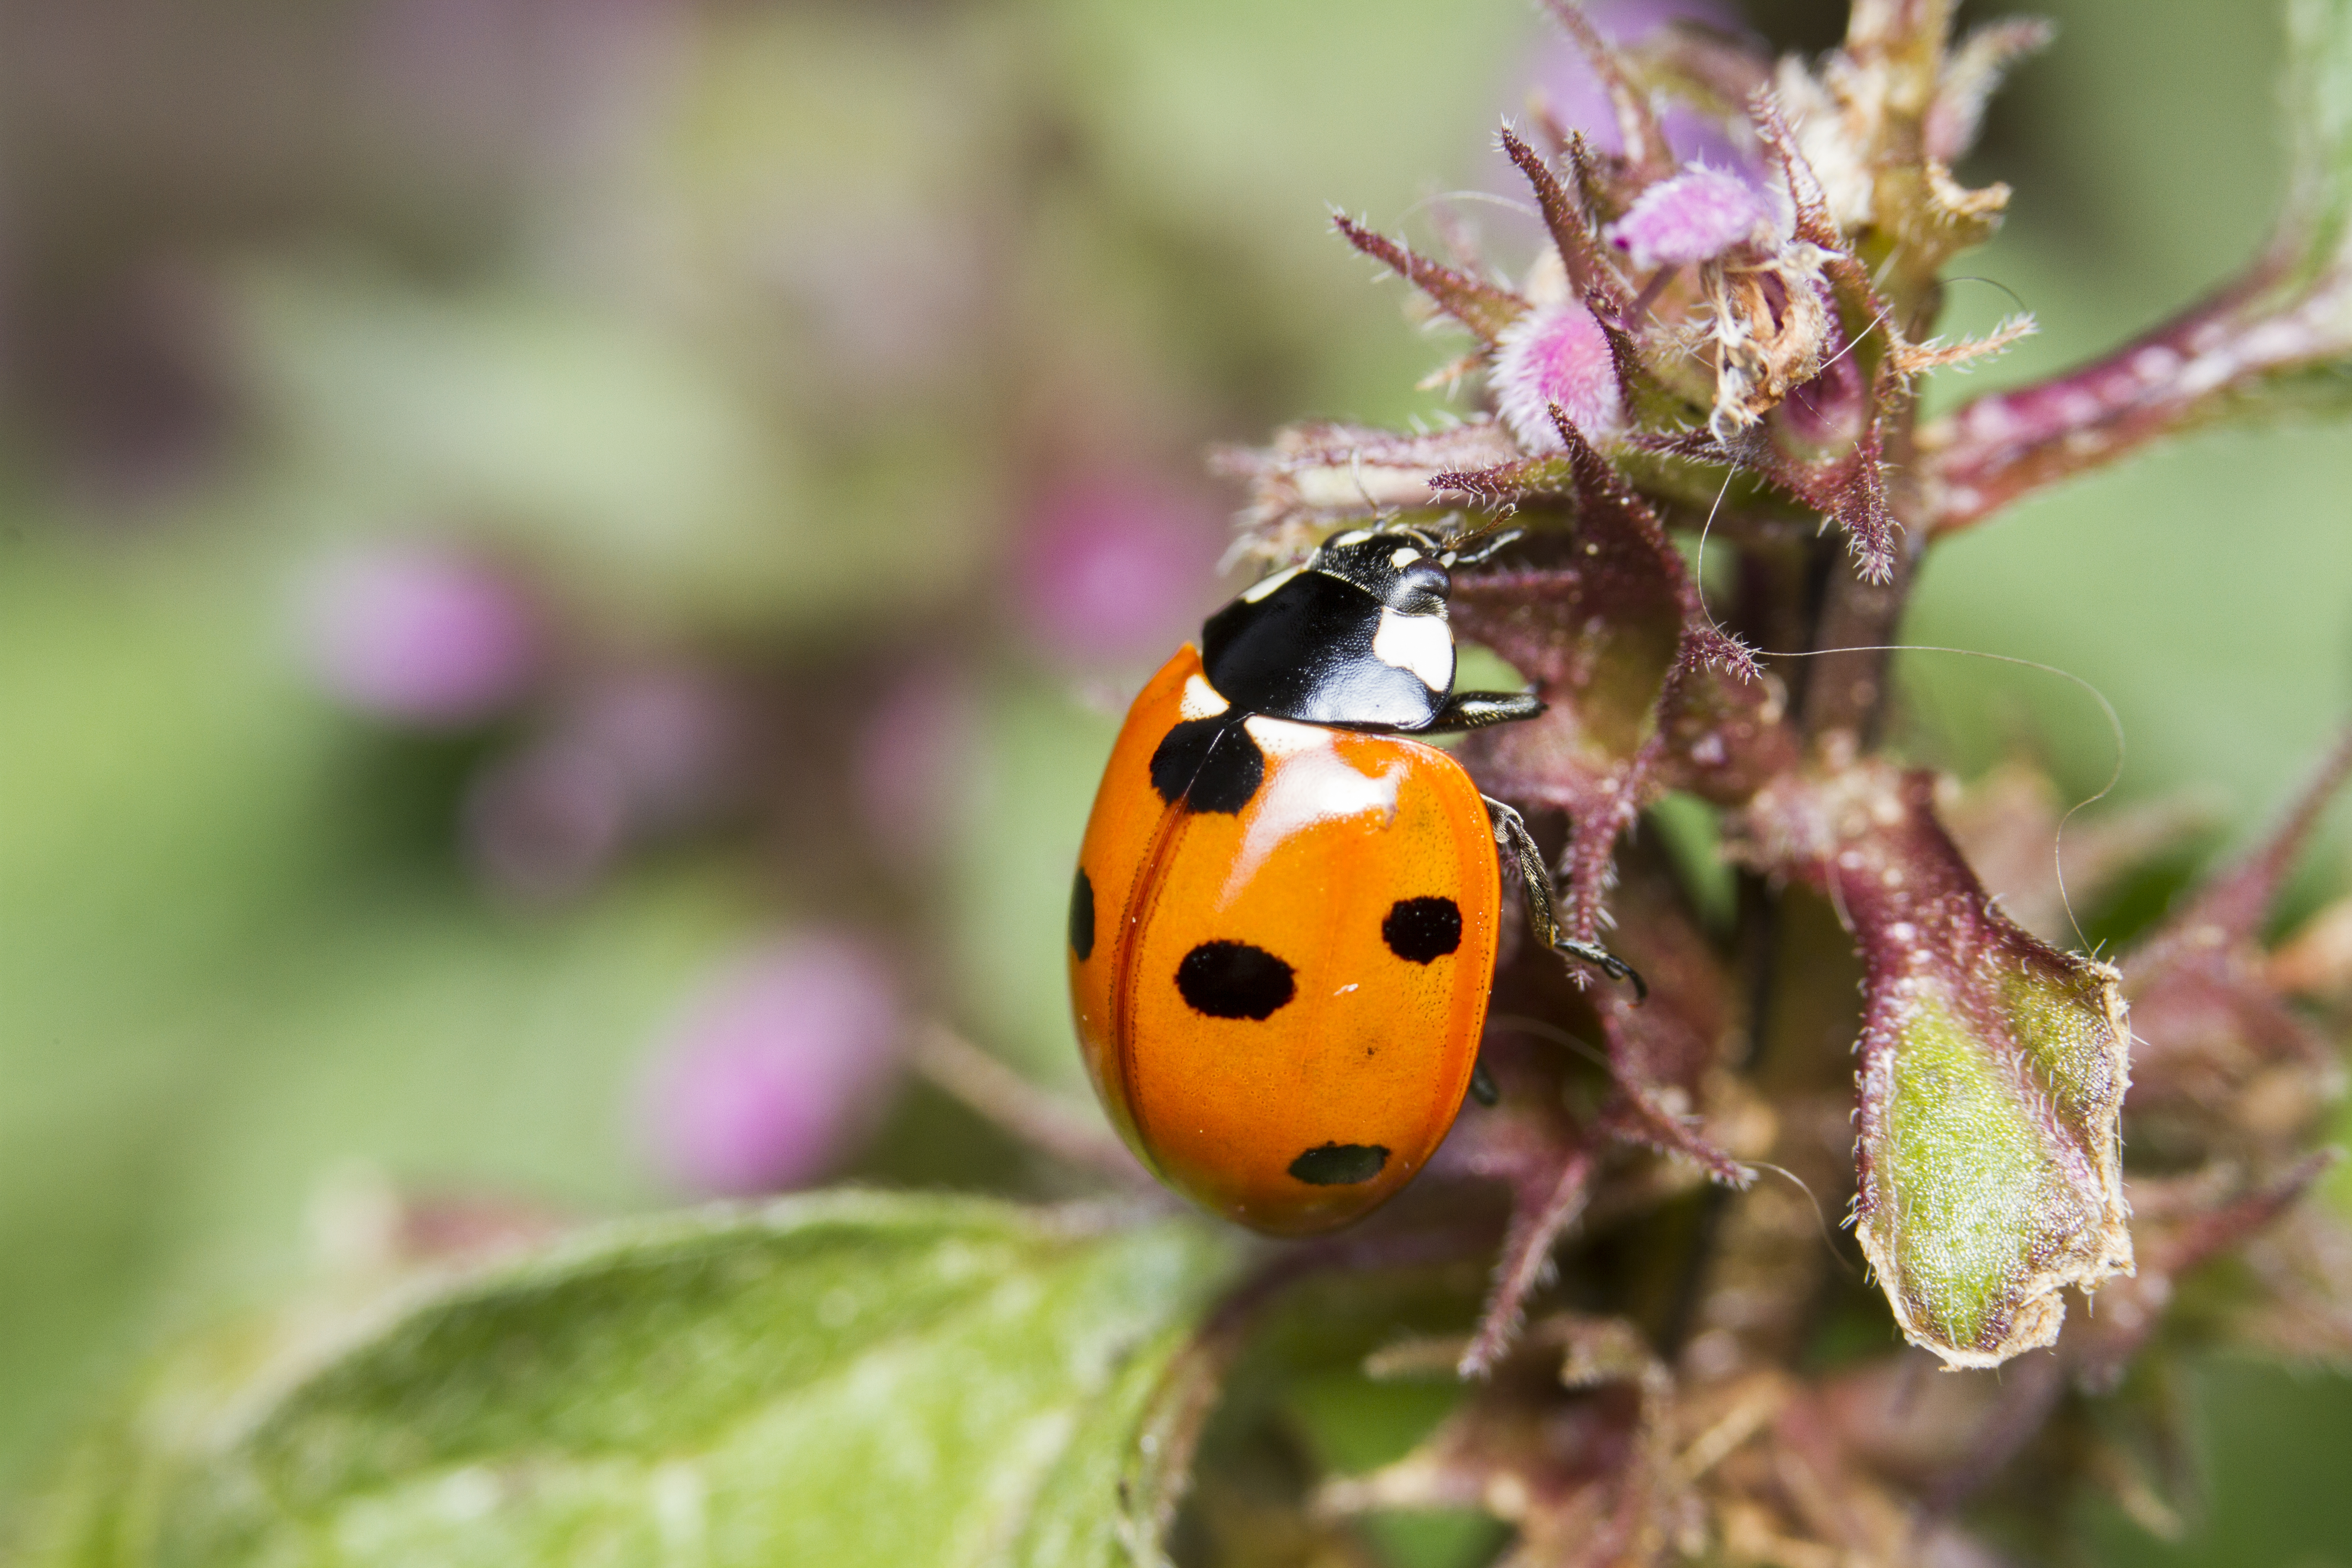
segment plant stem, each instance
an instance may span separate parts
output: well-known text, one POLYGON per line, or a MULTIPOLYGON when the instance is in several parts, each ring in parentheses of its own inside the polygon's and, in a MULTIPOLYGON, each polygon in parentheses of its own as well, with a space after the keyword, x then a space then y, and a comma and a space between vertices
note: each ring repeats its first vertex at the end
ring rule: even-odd
POLYGON ((1811 645, 1819 652, 1806 682, 1801 717, 1804 731, 1816 742, 1841 731, 1866 748, 1877 740, 1890 690, 1886 668, 1923 552, 1927 531, 1916 521, 1927 515, 1925 499, 1916 472, 1914 428, 1906 416, 1888 437, 1887 504, 1901 526, 1901 544, 1891 580, 1883 584, 1869 584, 1843 561, 1833 563, 1811 645))

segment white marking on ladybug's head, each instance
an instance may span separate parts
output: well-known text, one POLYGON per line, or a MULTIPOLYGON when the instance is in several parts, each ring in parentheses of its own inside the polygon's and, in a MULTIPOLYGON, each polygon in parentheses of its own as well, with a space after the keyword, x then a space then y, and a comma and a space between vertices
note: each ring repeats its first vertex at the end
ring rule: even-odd
POLYGON ((1392 568, 1401 573, 1423 558, 1423 552, 1411 546, 1402 546, 1392 552, 1391 559, 1392 568))
POLYGON ((1303 567, 1293 566, 1264 578, 1245 590, 1241 595, 1241 602, 1254 604, 1259 602, 1276 591, 1299 574, 1303 567))
POLYGON ((1374 656, 1382 662, 1412 674, 1433 691, 1442 693, 1451 689, 1455 666, 1455 647, 1448 621, 1443 613, 1406 615, 1383 606, 1371 647, 1374 656))
POLYGON ((1185 721, 1215 717, 1228 710, 1230 704, 1209 683, 1202 675, 1196 674, 1188 678, 1180 700, 1180 715, 1185 721))
POLYGON ((1372 537, 1372 531, 1369 530, 1352 530, 1325 541, 1325 548, 1349 546, 1360 543, 1372 537))

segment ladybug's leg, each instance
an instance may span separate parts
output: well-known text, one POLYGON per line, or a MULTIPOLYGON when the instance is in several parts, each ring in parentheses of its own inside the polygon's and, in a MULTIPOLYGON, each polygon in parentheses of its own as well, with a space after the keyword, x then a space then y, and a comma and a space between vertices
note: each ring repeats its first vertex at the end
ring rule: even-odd
POLYGON ((1520 721, 1537 717, 1546 709, 1542 700, 1529 693, 1485 692, 1458 692, 1453 695, 1428 725, 1410 732, 1414 735, 1458 733, 1504 723, 1520 721))
POLYGON ((1480 1105, 1490 1108, 1499 1103, 1500 1096, 1499 1089, 1486 1070, 1482 1058, 1474 1061, 1468 1089, 1469 1096, 1480 1105))
POLYGON ((1521 529, 1489 528, 1457 536, 1444 556, 1447 565, 1472 566, 1481 564, 1524 536, 1525 531, 1521 529))
POLYGON ((1496 844, 1512 854, 1520 871, 1529 921, 1538 939, 1555 951, 1594 965, 1613 980, 1631 981, 1638 1000, 1646 1000, 1647 987, 1640 973, 1623 961, 1599 945, 1565 937, 1559 931, 1552 899, 1553 889, 1549 868, 1519 813, 1507 804, 1482 795, 1488 809, 1496 844))

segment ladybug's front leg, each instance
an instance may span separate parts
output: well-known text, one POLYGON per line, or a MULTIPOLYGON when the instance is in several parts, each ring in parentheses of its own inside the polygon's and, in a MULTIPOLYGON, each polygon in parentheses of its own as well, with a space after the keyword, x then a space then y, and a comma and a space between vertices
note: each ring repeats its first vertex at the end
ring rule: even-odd
POLYGON ((1513 854, 1520 872, 1529 922, 1537 939, 1560 953, 1589 963, 1614 980, 1631 981, 1638 1000, 1646 1000, 1648 987, 1640 973, 1620 958, 1595 943, 1567 938, 1559 931, 1552 899, 1553 889, 1550 870, 1522 816, 1507 804, 1482 795, 1492 821, 1496 845, 1513 854))
POLYGON ((1492 527, 1455 537, 1440 558, 1447 567, 1465 567, 1484 564, 1498 552, 1523 538, 1526 531, 1522 529, 1492 527))
POLYGON ((1488 692, 1455 692, 1427 725, 1412 731, 1398 731, 1417 736, 1456 733, 1533 719, 1544 711, 1546 704, 1531 693, 1488 692))

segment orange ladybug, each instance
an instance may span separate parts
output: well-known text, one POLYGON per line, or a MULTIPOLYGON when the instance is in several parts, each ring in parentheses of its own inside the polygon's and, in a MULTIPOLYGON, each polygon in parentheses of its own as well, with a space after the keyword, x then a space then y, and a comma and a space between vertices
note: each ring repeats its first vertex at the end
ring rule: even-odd
POLYGON ((1206 622, 1200 648, 1188 644, 1148 683, 1129 711, 1094 805, 1074 881, 1067 934, 1074 1012, 1090 1077, 1110 1118, 1135 1153, 1166 1184, 1212 1212, 1263 1232, 1297 1237, 1358 1220, 1410 1181, 1444 1138, 1474 1079, 1498 940, 1501 846, 1516 858, 1538 939, 1617 978, 1639 978, 1605 949, 1560 938, 1552 912, 1549 871, 1517 813, 1484 796, 1450 755, 1412 738, 1534 718, 1544 705, 1528 693, 1453 692, 1456 653, 1447 618, 1448 566, 1484 559, 1517 535, 1492 537, 1472 554, 1408 527, 1339 534, 1302 564, 1262 580, 1206 622))

